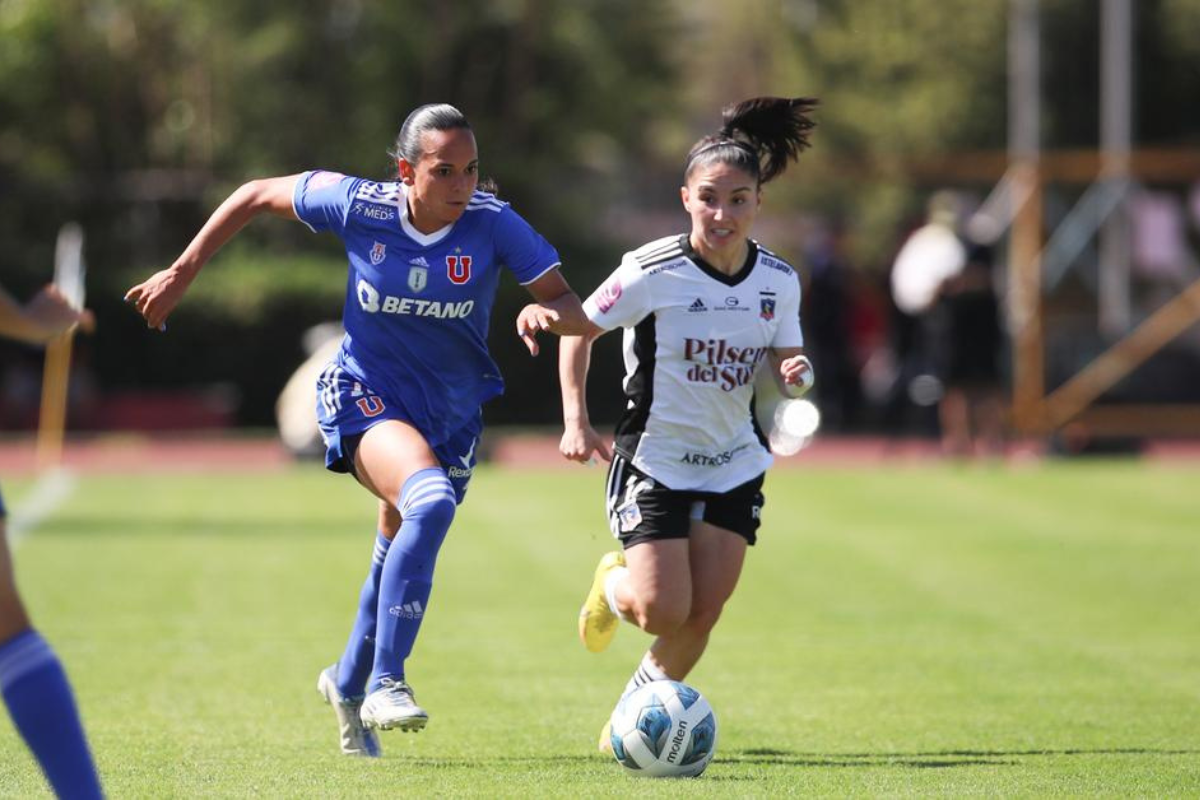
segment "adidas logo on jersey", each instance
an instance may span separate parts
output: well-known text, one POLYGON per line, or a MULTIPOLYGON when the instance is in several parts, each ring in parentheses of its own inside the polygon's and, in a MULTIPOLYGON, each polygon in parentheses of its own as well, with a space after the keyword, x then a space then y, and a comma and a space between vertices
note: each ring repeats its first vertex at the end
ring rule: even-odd
POLYGON ((701 298, 697 297, 693 303, 689 306, 688 311, 691 312, 702 312, 708 310, 701 298))
POLYGON ((422 255, 417 257, 409 260, 408 264, 416 266, 424 267, 428 268, 429 264, 426 259, 422 255))
POLYGON ((415 600, 410 603, 406 603, 402 605, 393 606, 388 609, 388 613, 393 616, 404 619, 418 619, 423 617, 424 609, 420 601, 415 600))

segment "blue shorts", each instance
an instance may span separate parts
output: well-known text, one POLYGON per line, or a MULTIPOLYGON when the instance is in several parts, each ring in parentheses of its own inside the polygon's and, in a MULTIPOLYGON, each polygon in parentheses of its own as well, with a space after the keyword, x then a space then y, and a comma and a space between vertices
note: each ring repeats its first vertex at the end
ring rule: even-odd
POLYGON ((4 504, 2 495, 0 495, 0 520, 5 519, 7 514, 4 504))
MULTIPOLYGON (((372 427, 386 420, 396 420, 415 426, 401 406, 383 398, 362 382, 348 375, 335 364, 330 364, 317 380, 317 414, 320 431, 326 446, 325 466, 329 471, 355 474, 354 462, 355 452, 364 433, 372 427)), ((455 432, 446 441, 430 446, 454 488, 457 503, 462 504, 476 461, 477 447, 483 427, 482 413, 480 409, 470 422, 455 432)))

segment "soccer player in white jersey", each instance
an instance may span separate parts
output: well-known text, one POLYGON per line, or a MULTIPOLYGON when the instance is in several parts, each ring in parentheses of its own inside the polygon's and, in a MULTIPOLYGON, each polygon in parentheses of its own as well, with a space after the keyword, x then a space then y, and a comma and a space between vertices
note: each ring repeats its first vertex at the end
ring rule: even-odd
POLYGON ((317 413, 327 448, 326 465, 333 472, 348 472, 379 499, 378 525, 371 562, 348 643, 339 661, 319 674, 318 690, 336 711, 343 753, 375 757, 381 754, 375 729, 421 730, 429 720, 405 679, 405 664, 429 605, 435 559, 472 474, 482 426, 481 404, 502 392, 503 382, 486 346, 489 317, 502 267, 506 267, 536 300, 518 314, 517 331, 535 356, 537 332, 581 333, 586 323, 580 303, 560 273, 558 253, 506 203, 478 188, 479 159, 475 138, 465 116, 453 106, 440 104, 418 107, 401 126, 393 152, 399 180, 380 183, 322 170, 251 182, 237 189, 216 211, 176 262, 126 294, 152 328, 160 328, 207 260, 249 220, 263 212, 301 221, 315 231, 330 231, 342 238, 350 265, 343 321, 347 333, 339 352, 318 381, 317 413))
MULTIPOLYGON (((0 497, 0 694, 19 733, 33 752, 57 797, 101 798, 102 791, 68 678, 54 650, 32 625, 19 597, 6 542, 6 509, 0 497)), ((44 288, 23 306, 0 288, 0 335, 33 344, 43 344, 78 324, 89 324, 91 313, 75 309, 58 289, 51 285, 44 288)))
MULTIPOLYGON (((596 453, 610 461, 606 492, 609 525, 623 547, 602 557, 579 618, 579 634, 589 651, 606 649, 622 619, 656 636, 626 688, 626 692, 652 680, 685 678, 704 652, 709 636, 739 578, 747 547, 755 542, 763 500, 764 473, 773 460, 752 414, 753 381, 759 367, 772 369, 785 393, 796 397, 812 384, 812 368, 802 351, 799 279, 793 268, 749 237, 761 200, 761 186, 781 173, 808 145, 813 99, 756 98, 724 109, 724 127, 696 143, 687 158, 681 197, 692 223, 690 233, 662 238, 627 254, 609 278, 583 304, 590 323, 584 336, 564 338, 559 354, 565 430, 559 447, 564 457, 585 463, 596 453), (617 427, 613 452, 590 424, 584 388, 592 342, 604 332, 623 327, 626 409, 617 427)), ((607 726, 600 740, 600 749, 609 749, 607 726)))

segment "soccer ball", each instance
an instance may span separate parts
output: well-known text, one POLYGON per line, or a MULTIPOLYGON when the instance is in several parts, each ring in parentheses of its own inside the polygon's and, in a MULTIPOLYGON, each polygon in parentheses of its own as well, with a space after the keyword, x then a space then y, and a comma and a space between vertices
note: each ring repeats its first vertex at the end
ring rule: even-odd
POLYGON ((615 759, 633 775, 652 777, 694 777, 702 773, 714 754, 717 738, 716 718, 708 701, 694 688, 678 681, 662 680, 645 684, 622 698, 615 708, 611 718, 611 743, 615 759))

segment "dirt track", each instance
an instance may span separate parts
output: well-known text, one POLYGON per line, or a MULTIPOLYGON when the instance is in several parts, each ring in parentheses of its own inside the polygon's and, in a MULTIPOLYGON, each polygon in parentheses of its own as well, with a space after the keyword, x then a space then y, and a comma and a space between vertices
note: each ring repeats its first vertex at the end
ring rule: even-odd
MULTIPOLYGON (((107 471, 138 472, 229 470, 252 472, 278 470, 294 462, 290 455, 276 438, 233 436, 220 432, 200 435, 156 436, 121 434, 72 439, 64 450, 63 465, 76 471, 107 471)), ((940 457, 936 443, 930 440, 908 439, 818 437, 809 447, 794 456, 777 458, 777 468, 852 467, 888 462, 898 465, 931 461, 940 457)), ((576 466, 564 462, 557 452, 557 438, 551 434, 494 432, 485 433, 482 456, 490 463, 512 467, 547 468, 576 466)), ((31 437, 0 440, 0 477, 30 474, 37 471, 35 442, 31 437)), ((1174 460, 1200 460, 1200 441, 1149 442, 1141 456, 1174 460)), ((1045 449, 1034 443, 1011 446, 1005 461, 1019 464, 1040 458, 1045 449)))

